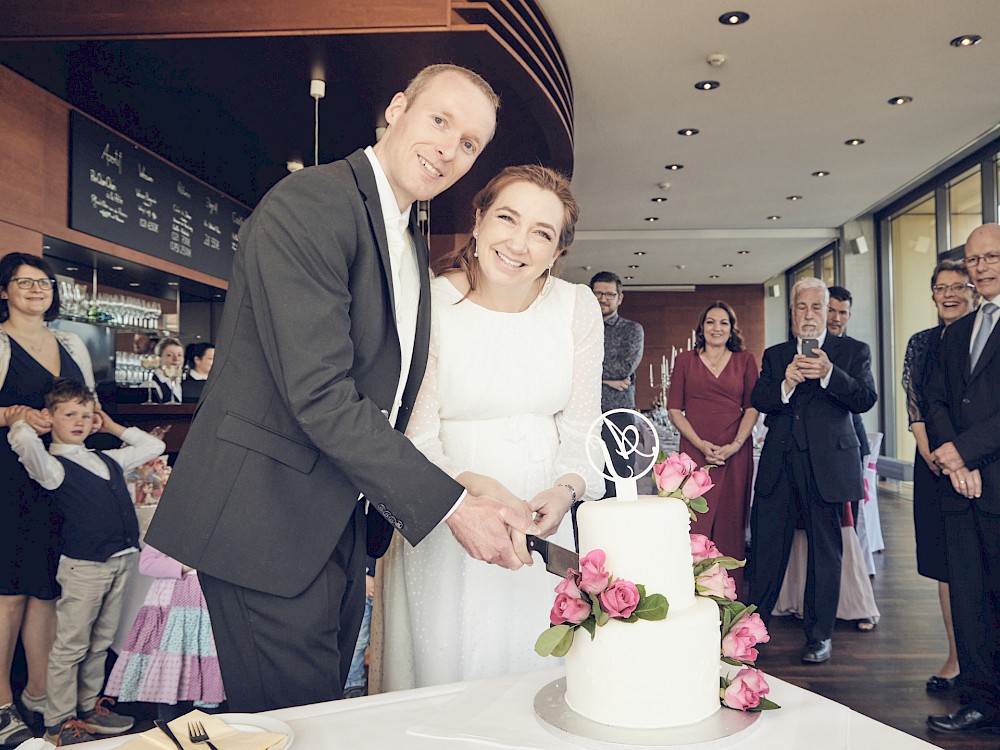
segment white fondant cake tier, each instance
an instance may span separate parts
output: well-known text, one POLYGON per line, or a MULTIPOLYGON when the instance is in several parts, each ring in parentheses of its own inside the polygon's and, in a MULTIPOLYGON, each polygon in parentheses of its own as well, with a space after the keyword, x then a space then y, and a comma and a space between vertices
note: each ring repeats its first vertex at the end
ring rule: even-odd
POLYGON ((658 728, 690 724, 703 720, 720 708, 720 645, 718 605, 712 600, 699 598, 693 605, 678 612, 671 611, 664 621, 626 623, 612 621, 598 629, 594 641, 584 629, 578 630, 566 659, 566 704, 579 714, 602 724, 634 728, 658 728))
POLYGON ((695 596, 689 535, 690 522, 686 504, 675 499, 644 496, 630 503, 611 499, 583 504, 578 511, 580 550, 585 554, 597 548, 607 553, 605 567, 613 576, 644 584, 647 594, 661 593, 668 599, 669 611, 664 621, 611 622, 597 629, 593 642, 585 629, 578 630, 566 659, 567 675, 566 702, 574 711, 598 723, 633 728, 658 728, 698 723, 719 709, 720 625, 718 605, 712 600, 695 596))

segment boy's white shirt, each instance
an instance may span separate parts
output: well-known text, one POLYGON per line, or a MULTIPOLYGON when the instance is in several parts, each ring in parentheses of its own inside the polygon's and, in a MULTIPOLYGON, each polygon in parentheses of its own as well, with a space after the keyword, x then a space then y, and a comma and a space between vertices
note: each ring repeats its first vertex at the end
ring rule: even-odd
MULTIPOLYGON (((65 479, 64 465, 54 457, 58 455, 69 459, 106 481, 110 479, 108 467, 95 452, 82 445, 51 443, 48 453, 36 431, 23 420, 17 420, 9 430, 8 441, 31 477, 44 488, 50 490, 58 488, 65 479)), ((104 454, 122 466, 123 471, 127 471, 159 456, 165 451, 165 443, 136 427, 125 428, 120 438, 126 445, 121 448, 103 451, 104 454)))

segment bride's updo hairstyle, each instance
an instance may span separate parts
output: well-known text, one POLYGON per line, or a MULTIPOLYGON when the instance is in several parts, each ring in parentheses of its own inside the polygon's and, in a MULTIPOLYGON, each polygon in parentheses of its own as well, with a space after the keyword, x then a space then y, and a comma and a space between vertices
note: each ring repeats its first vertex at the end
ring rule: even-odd
MULTIPOLYGON (((507 167, 500 172, 483 188, 473 198, 473 208, 485 214, 493 205, 502 191, 509 186, 521 182, 526 182, 556 195, 563 205, 564 211, 563 224, 558 240, 560 262, 573 241, 575 234, 575 225, 579 216, 579 207, 571 192, 569 180, 561 173, 543 166, 532 164, 507 167)), ((474 226, 462 244, 431 263, 436 275, 458 268, 466 275, 470 292, 476 289, 479 278, 479 266, 475 256, 476 244, 472 234, 474 226)))

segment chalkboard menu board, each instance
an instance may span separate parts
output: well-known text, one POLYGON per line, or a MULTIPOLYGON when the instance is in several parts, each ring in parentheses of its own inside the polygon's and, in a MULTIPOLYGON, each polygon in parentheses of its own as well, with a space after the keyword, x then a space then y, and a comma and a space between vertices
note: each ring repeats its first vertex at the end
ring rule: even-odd
POLYGON ((135 145, 98 123, 76 112, 70 112, 70 227, 74 229, 228 281, 239 229, 250 212, 246 207, 198 181, 152 153, 135 145))

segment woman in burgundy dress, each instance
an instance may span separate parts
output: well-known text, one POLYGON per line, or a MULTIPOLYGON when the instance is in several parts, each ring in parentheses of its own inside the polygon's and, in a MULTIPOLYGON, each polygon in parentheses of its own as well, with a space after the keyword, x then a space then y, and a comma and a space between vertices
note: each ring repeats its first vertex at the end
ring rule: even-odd
MULTIPOLYGON (((750 396, 758 377, 758 368, 752 354, 746 351, 735 313, 728 303, 718 301, 709 305, 701 315, 696 331, 695 351, 683 352, 677 356, 671 378, 667 405, 670 418, 680 433, 680 450, 688 454, 698 465, 716 464, 711 473, 715 486, 706 494, 709 510, 692 522, 692 533, 704 534, 714 541, 723 554, 740 559, 745 558, 745 533, 749 512, 753 471, 751 434, 759 413, 750 405, 750 396)), ((738 590, 742 594, 742 569, 732 571, 738 590)))

